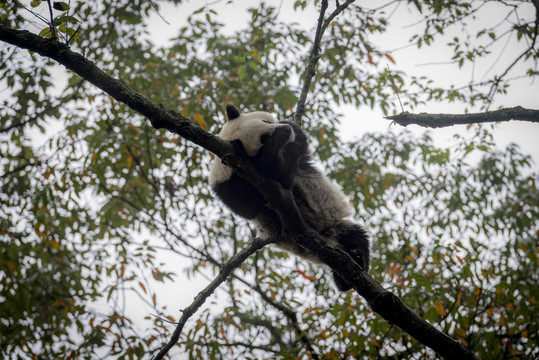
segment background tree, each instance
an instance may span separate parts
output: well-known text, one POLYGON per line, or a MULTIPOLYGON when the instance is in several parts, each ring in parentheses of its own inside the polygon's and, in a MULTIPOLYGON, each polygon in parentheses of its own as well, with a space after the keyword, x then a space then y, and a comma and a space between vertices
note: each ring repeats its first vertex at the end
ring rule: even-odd
MULTIPOLYGON (((163 130, 156 132, 144 118, 69 71, 65 87, 53 84, 65 70, 37 55, 3 44, 0 48, 3 97, 0 113, 2 167, 0 233, 2 237, 0 351, 7 358, 96 358, 141 358, 151 356, 166 343, 177 317, 178 300, 165 307, 166 297, 176 288, 185 288, 189 276, 211 276, 254 236, 253 229, 221 207, 208 192, 207 175, 210 153, 163 130), (137 317, 137 302, 145 304, 146 322, 137 317), (37 141, 40 132, 53 137, 37 141)), ((496 94, 506 92, 516 67, 511 65, 499 76, 461 89, 436 87, 429 79, 413 78, 378 65, 382 58, 392 64, 394 55, 372 43, 372 35, 385 32, 393 11, 421 11, 426 30, 412 40, 420 47, 427 46, 451 27, 477 18, 485 2, 392 2, 371 9, 359 1, 333 20, 321 42, 322 56, 309 95, 303 122, 319 160, 350 196, 358 214, 373 236, 373 276, 420 315, 485 358, 537 356, 537 268, 538 208, 537 173, 529 170, 530 160, 513 145, 503 151, 497 150, 487 129, 473 128, 450 149, 438 149, 428 135, 370 134, 353 143, 343 143, 336 134, 340 117, 334 104, 380 107, 388 114, 400 111, 397 93, 408 111, 427 101, 449 100, 488 107, 496 94)), ((202 129, 218 129, 226 102, 275 112, 279 118, 292 117, 310 47, 311 35, 298 26, 280 22, 277 9, 262 5, 251 10, 244 30, 226 36, 211 5, 196 11, 167 48, 156 48, 147 37, 146 16, 156 9, 155 3, 124 1, 64 4, 35 1, 25 2, 0 2, 2 26, 40 31, 42 36, 56 38, 165 107, 178 110, 202 129)), ((433 352, 374 314, 354 291, 337 297, 324 269, 267 247, 249 259, 222 286, 211 304, 194 316, 180 338, 181 351, 196 357, 338 357, 345 355, 373 357, 437 357, 433 352)), ((535 4, 509 1, 497 4, 507 9, 509 28, 480 29, 474 36, 452 39, 458 66, 489 54, 489 45, 512 33, 523 46, 513 60, 530 65, 526 76, 537 76, 537 21, 535 4), (489 41, 484 47, 468 41, 476 35, 489 41)), ((298 12, 309 4, 297 1, 298 12)))

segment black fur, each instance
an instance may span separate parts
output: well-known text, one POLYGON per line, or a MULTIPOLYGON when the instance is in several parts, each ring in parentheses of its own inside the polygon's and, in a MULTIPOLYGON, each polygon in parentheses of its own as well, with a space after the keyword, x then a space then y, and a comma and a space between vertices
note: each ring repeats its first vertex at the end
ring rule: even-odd
MULTIPOLYGON (((294 142, 289 142, 293 129, 298 127, 292 126, 288 127, 278 127, 272 134, 263 136, 262 141, 263 145, 257 155, 252 158, 252 162, 256 170, 261 174, 279 182, 284 188, 291 188, 298 168, 298 162, 301 157, 307 153, 308 147, 307 141, 305 136, 302 131, 296 137, 294 142)), ((215 185, 213 190, 220 199, 235 213, 245 218, 250 220, 258 216, 262 211, 265 206, 265 200, 262 194, 248 181, 233 173, 229 180, 215 185)), ((233 110, 229 111, 229 104, 226 110, 229 118, 235 114, 233 110)), ((241 144, 241 141, 233 141, 234 145, 241 144)), ((237 116, 233 117, 232 121, 239 116, 239 111, 237 116)))
MULTIPOLYGON (((370 250, 367 233, 360 225, 350 222, 343 222, 337 235, 336 239, 341 248, 347 252, 364 271, 368 271, 370 264, 370 250)), ((337 288, 341 291, 345 291, 349 290, 353 287, 337 274, 338 273, 333 272, 333 277, 337 288)))
POLYGON ((220 183, 215 185, 213 189, 217 196, 235 213, 249 220, 254 219, 263 210, 265 201, 263 196, 252 184, 234 173, 227 182, 220 183))
POLYGON ((226 110, 227 116, 229 121, 239 117, 240 115, 240 111, 234 105, 228 104, 226 106, 226 110))

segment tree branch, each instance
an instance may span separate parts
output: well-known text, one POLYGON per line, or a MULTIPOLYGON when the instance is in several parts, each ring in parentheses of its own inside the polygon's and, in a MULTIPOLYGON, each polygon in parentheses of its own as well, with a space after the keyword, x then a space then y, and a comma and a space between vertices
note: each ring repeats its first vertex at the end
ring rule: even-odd
POLYGON ((20 48, 27 49, 54 60, 58 62, 99 88, 117 100, 124 103, 137 112, 148 118, 155 129, 163 128, 177 134, 194 143, 203 147, 219 156, 223 156, 232 152, 232 148, 230 144, 194 125, 186 118, 173 110, 168 110, 164 106, 155 103, 130 87, 123 81, 111 77, 101 70, 92 62, 81 55, 70 50, 66 45, 53 40, 40 37, 27 31, 16 30, 0 24, 0 40, 14 45, 20 48))
POLYGON ((196 296, 192 304, 183 310, 182 311, 182 315, 170 340, 159 352, 155 357, 154 360, 161 360, 178 341, 184 326, 187 321, 205 302, 208 297, 229 277, 233 270, 239 266, 251 255, 273 241, 272 239, 266 239, 254 238, 244 249, 232 256, 226 264, 224 264, 216 278, 204 289, 196 296))
MULTIPOLYGON (((68 47, 55 41, 42 38, 27 31, 15 30, 0 24, 0 40, 32 51, 57 61, 106 92, 115 99, 124 103, 134 110, 147 117, 155 128, 164 128, 212 152, 221 158, 223 162, 258 188, 273 209, 278 213, 284 229, 281 241, 293 241, 308 250, 333 269, 344 279, 354 286, 357 292, 366 299, 372 308, 388 321, 397 325, 421 342, 446 358, 477 359, 471 351, 438 330, 410 310, 393 294, 387 291, 362 269, 346 252, 330 245, 326 240, 306 224, 294 201, 291 191, 281 187, 279 183, 258 174, 248 159, 240 154, 231 144, 190 123, 188 119, 173 111, 156 104, 131 88, 125 82, 110 77, 81 55, 70 51, 68 47)), ((235 267, 239 266, 248 256, 267 244, 269 240, 254 239, 249 246, 232 257, 220 272, 218 276, 195 300, 185 311, 172 338, 156 359, 161 359, 164 355, 176 342, 187 320, 204 302, 207 297, 225 280, 235 267)))
POLYGON ((328 6, 328 0, 322 0, 321 8, 316 31, 308 62, 307 67, 304 73, 303 86, 296 107, 296 111, 294 117, 294 122, 301 127, 301 123, 302 117, 305 111, 305 104, 312 80, 316 74, 315 70, 321 55, 320 54, 321 50, 320 45, 323 34, 333 19, 348 7, 348 6, 356 0, 347 0, 344 4, 340 5, 332 12, 328 18, 324 21, 324 16, 328 6))
POLYGON ((416 114, 405 112, 392 116, 388 116, 385 118, 391 120, 400 125, 405 126, 413 124, 425 127, 434 128, 445 127, 462 124, 470 124, 490 122, 498 122, 514 120, 518 120, 534 122, 539 122, 539 110, 527 109, 517 106, 517 107, 501 109, 494 111, 489 111, 481 113, 459 114, 432 114, 424 113, 416 114))

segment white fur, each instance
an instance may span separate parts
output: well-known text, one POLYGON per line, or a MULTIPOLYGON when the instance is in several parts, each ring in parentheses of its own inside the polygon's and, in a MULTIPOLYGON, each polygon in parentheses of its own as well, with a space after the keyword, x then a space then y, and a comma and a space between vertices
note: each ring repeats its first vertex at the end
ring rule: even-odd
POLYGON ((308 202, 308 206, 301 208, 303 218, 314 228, 318 231, 332 227, 339 223, 345 218, 353 214, 352 207, 344 194, 324 175, 320 173, 315 176, 296 176, 295 184, 297 191, 301 191, 304 199, 308 202))
POLYGON ((277 123, 271 114, 264 112, 252 112, 254 113, 242 114, 237 118, 228 121, 221 131, 219 137, 224 140, 230 141, 240 139, 247 154, 247 155, 251 157, 256 155, 262 145, 260 141, 262 135, 267 134, 271 134, 276 127, 283 125, 277 123))

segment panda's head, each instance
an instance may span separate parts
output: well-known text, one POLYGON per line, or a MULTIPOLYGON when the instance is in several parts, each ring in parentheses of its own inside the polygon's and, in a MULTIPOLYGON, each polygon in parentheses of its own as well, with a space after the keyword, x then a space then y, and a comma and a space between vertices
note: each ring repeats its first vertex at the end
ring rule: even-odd
POLYGON ((230 141, 235 140, 240 140, 248 156, 255 156, 258 152, 262 144, 261 140, 264 135, 271 135, 276 127, 283 125, 277 123, 272 115, 266 112, 254 112, 240 115, 240 111, 233 105, 226 105, 226 112, 228 117, 228 121, 220 132, 219 137, 224 140, 230 141))

